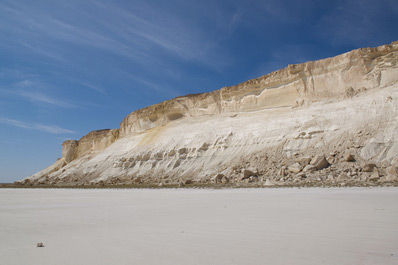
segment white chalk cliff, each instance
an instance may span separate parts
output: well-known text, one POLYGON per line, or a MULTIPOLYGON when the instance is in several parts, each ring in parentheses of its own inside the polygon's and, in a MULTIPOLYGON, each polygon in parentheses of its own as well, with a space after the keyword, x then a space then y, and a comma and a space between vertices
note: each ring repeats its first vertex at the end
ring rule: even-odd
POLYGON ((169 185, 181 183, 212 183, 221 182, 230 185, 243 185, 253 183, 257 185, 292 185, 306 183, 395 183, 398 159, 398 41, 391 44, 373 48, 362 48, 331 58, 294 65, 231 87, 227 87, 208 93, 183 96, 135 111, 123 119, 119 129, 94 131, 77 141, 71 140, 63 143, 62 158, 49 167, 23 180, 21 184, 81 185, 100 184, 144 184, 169 185))

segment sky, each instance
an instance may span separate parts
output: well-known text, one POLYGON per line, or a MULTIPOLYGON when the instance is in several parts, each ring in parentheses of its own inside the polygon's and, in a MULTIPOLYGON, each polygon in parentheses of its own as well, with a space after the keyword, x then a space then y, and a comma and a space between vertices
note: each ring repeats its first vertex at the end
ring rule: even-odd
POLYGON ((398 0, 264 0, 260 1, 250 0, 108 0, 0 0, 0 183, 11 182, 27 177, 50 165, 61 156, 62 142, 69 139, 78 139, 93 130, 119 128, 121 120, 132 111, 186 94, 207 92, 246 81, 285 67, 289 64, 300 63, 334 56, 357 48, 378 46, 398 40, 398 0))

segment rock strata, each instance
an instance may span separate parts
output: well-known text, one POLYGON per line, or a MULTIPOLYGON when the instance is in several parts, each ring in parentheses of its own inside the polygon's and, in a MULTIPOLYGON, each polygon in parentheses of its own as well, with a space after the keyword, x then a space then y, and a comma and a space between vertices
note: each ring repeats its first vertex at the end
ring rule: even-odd
POLYGON ((208 93, 183 96, 135 111, 123 119, 119 129, 94 131, 78 140, 69 140, 62 144, 62 157, 49 167, 19 182, 20 185, 98 186, 121 185, 144 186, 149 184, 157 187, 205 185, 252 186, 295 186, 397 185, 398 133, 398 42, 378 47, 358 49, 332 58, 289 66, 261 77, 208 93))

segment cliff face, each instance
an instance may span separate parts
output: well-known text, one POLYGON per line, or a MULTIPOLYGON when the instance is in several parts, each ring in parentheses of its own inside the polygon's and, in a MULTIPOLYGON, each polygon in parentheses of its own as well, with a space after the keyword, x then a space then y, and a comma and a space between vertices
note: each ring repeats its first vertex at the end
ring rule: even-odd
POLYGON ((398 41, 389 45, 355 50, 332 58, 290 66, 286 68, 232 87, 226 87, 213 92, 180 97, 141 109, 131 113, 120 123, 120 129, 96 131, 90 133, 77 141, 67 141, 63 143, 62 159, 51 167, 28 178, 25 182, 33 183, 72 184, 97 183, 152 183, 171 184, 194 181, 204 183, 215 182, 243 183, 262 180, 266 183, 290 184, 330 175, 329 181, 335 182, 339 178, 353 180, 352 175, 367 182, 367 173, 360 174, 362 163, 378 163, 378 173, 381 178, 390 176, 386 170, 397 163, 398 99, 398 41), (325 156, 328 165, 324 168, 303 172, 306 166, 316 166, 315 155, 325 156), (347 152, 354 156, 356 162, 344 161, 347 152), (293 165, 297 166, 295 170, 288 168, 293 165))
POLYGON ((172 121, 186 117, 194 117, 217 114, 259 110, 267 108, 290 107, 307 102, 340 97, 351 90, 356 91, 385 85, 396 80, 396 68, 397 61, 394 53, 397 49, 397 43, 373 48, 364 48, 331 58, 313 62, 307 62, 302 64, 292 65, 264 76, 230 87, 225 87, 219 90, 208 93, 180 97, 133 112, 122 121, 120 128, 122 137, 132 133, 139 133, 151 128, 164 125, 172 121))
POLYGON ((87 154, 94 152, 103 150, 117 140, 119 136, 119 129, 115 129, 111 130, 106 128, 105 130, 101 130, 93 131, 88 134, 84 136, 78 141, 74 140, 70 140, 66 141, 62 144, 62 158, 68 163, 87 154))

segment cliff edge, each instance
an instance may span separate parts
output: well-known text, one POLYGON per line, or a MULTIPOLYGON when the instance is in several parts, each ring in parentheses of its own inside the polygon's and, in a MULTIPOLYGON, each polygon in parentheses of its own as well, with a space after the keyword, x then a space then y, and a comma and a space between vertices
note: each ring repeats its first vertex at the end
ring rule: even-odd
POLYGON ((120 129, 93 131, 77 141, 73 140, 64 142, 62 146, 62 158, 48 168, 17 183, 28 185, 120 185, 125 184, 160 185, 219 184, 239 186, 246 185, 340 185, 344 184, 363 185, 396 184, 398 176, 398 42, 374 48, 362 48, 331 58, 294 65, 231 87, 225 87, 212 92, 179 97, 132 112, 120 123, 120 129))

